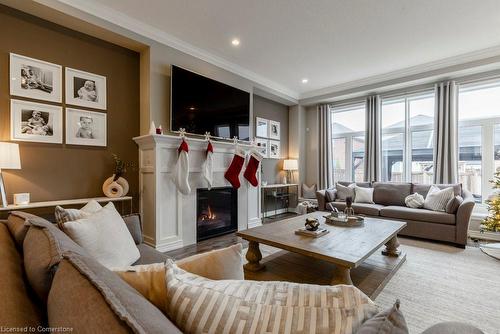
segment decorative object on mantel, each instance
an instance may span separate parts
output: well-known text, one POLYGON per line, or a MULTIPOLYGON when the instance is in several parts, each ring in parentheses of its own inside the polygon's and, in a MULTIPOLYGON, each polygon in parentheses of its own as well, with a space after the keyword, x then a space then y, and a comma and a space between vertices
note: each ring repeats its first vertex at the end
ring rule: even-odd
POLYGON ((229 181, 233 187, 233 188, 237 189, 241 186, 240 182, 239 177, 244 163, 245 157, 245 153, 239 146, 238 142, 238 138, 235 136, 233 139, 235 152, 231 163, 224 175, 225 179, 229 181))
POLYGON ((177 187, 178 191, 185 195, 190 194, 191 190, 188 179, 189 175, 189 155, 188 157, 189 148, 187 143, 185 139, 185 129, 180 127, 179 132, 179 136, 182 141, 178 149, 178 158, 175 166, 173 171, 174 183, 177 187))
POLYGON ((161 123, 157 129, 156 127, 156 134, 162 135, 163 134, 163 130, 161 125, 161 123))
POLYGON ((210 132, 206 132, 205 135, 205 139, 207 142, 206 157, 205 161, 203 165, 203 175, 205 179, 207 182, 207 186, 208 190, 210 190, 213 184, 213 145, 212 147, 210 132))
POLYGON ((250 157, 245 170, 244 175, 245 179, 247 179, 252 186, 257 187, 258 185, 257 173, 259 166, 260 163, 263 158, 263 157, 257 149, 256 146, 255 142, 252 143, 253 148, 250 151, 249 157, 250 155, 250 157))
POLYGON ((124 178, 122 176, 126 171, 125 165, 124 161, 119 158, 116 154, 113 154, 113 158, 115 163, 114 172, 112 176, 104 181, 102 189, 105 196, 111 198, 116 198, 125 196, 129 190, 129 185, 128 181, 124 178))
POLYGON ((2 169, 21 169, 20 156, 19 149, 19 145, 15 143, 0 142, 0 189, 2 204, 3 207, 7 207, 8 203, 6 197, 5 187, 2 174, 2 169))
POLYGON ((349 216, 353 216, 355 213, 354 214, 354 209, 352 207, 353 198, 351 196, 347 196, 349 197, 346 197, 346 208, 344 209, 344 213, 349 216))
POLYGON ((293 183, 293 171, 298 170, 298 161, 294 159, 288 159, 283 161, 283 170, 287 172, 287 175, 284 183, 286 184, 289 183, 293 183))
POLYGON ((157 134, 156 133, 156 126, 154 122, 155 121, 152 121, 150 126, 149 133, 151 135, 157 134))

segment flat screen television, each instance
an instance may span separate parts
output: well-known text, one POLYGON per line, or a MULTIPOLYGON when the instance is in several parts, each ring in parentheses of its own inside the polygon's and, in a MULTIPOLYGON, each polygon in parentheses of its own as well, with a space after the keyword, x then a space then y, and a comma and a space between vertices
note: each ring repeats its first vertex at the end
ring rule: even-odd
POLYGON ((176 66, 172 66, 171 79, 171 131, 177 131, 183 127, 187 133, 204 135, 208 131, 213 137, 230 138, 236 136, 241 140, 249 140, 250 102, 250 97, 249 93, 176 66))

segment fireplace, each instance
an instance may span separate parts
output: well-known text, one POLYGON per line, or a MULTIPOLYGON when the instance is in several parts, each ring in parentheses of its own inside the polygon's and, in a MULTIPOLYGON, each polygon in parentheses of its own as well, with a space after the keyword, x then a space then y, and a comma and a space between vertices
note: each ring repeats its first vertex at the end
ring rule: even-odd
POLYGON ((237 190, 231 187, 220 187, 209 190, 207 188, 197 189, 197 241, 199 241, 236 231, 238 226, 237 219, 237 190))

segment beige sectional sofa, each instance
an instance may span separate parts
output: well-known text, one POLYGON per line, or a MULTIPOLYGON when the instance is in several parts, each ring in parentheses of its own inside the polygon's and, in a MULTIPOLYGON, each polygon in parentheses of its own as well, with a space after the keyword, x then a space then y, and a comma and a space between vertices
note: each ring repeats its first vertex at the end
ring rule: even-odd
MULTIPOLYGON (((452 187, 455 195, 460 195, 464 199, 456 212, 450 213, 433 211, 419 208, 410 208, 406 206, 405 199, 409 194, 418 193, 425 197, 431 185, 407 183, 379 182, 363 182, 355 184, 360 187, 374 187, 373 196, 374 204, 362 203, 353 203, 353 208, 356 214, 359 214, 387 219, 398 220, 407 222, 407 227, 401 231, 400 235, 410 236, 435 240, 449 242, 462 247, 466 246, 469 222, 474 205, 474 198, 470 192, 462 188, 461 184, 441 184, 435 185, 441 189, 452 187)), ((336 207, 339 211, 345 210, 346 205, 345 201, 339 201, 336 197, 336 188, 317 191, 318 206, 319 210, 331 210, 336 207)), ((342 185, 347 186, 352 182, 337 182, 342 185)))

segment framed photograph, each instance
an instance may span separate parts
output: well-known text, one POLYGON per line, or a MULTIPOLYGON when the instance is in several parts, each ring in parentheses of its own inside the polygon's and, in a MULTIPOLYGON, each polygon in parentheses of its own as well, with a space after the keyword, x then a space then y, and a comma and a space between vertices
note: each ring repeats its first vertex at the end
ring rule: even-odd
POLYGON ((272 139, 276 140, 280 140, 280 122, 279 122, 271 120, 269 122, 269 138, 272 139))
POLYGON ((280 141, 270 140, 269 141, 268 147, 269 151, 269 158, 275 159, 279 159, 281 158, 280 149, 280 141))
POLYGON ((105 113, 82 110, 77 109, 67 108, 66 111, 66 144, 76 145, 97 146, 107 146, 107 118, 105 113))
POLYGON ((23 141, 47 143, 62 143, 62 107, 13 99, 11 102, 11 140, 18 141, 23 141))
POLYGON ((255 141, 256 144, 260 153, 262 154, 264 158, 269 158, 268 141, 267 139, 256 138, 255 141))
POLYGON ((41 100, 62 103, 62 66, 12 53, 10 53, 10 95, 17 96, 41 100))
POLYGON ((106 85, 106 77, 70 68, 65 68, 66 103, 73 105, 87 107, 97 109, 106 110, 107 106, 106 97, 107 92, 106 85))
POLYGON ((256 118, 256 137, 267 138, 268 136, 268 134, 269 120, 263 118, 257 117, 256 118))

